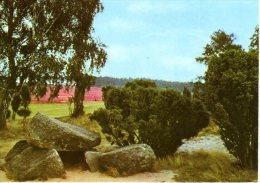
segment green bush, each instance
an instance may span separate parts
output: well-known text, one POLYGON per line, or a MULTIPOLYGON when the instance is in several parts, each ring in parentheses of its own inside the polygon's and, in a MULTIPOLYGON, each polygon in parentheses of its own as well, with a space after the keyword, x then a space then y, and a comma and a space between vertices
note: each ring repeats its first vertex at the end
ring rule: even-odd
POLYGON ((139 143, 145 143, 150 145, 158 156, 163 156, 174 153, 182 143, 182 139, 191 137, 197 134, 199 130, 208 125, 209 119, 209 115, 200 101, 196 99, 192 100, 191 97, 184 96, 179 92, 172 90, 161 90, 156 87, 155 83, 151 83, 151 81, 137 80, 126 84, 125 88, 116 88, 110 87, 102 89, 105 91, 104 98, 106 109, 99 109, 92 114, 91 119, 97 120, 101 126, 104 133, 108 134, 106 139, 121 146, 139 143))
POLYGON ((246 168, 257 170, 258 166, 258 85, 259 63, 259 29, 257 26, 251 40, 248 51, 247 51, 241 47, 243 46, 234 44, 235 37, 233 33, 229 35, 220 30, 213 33, 211 37, 211 42, 205 46, 201 57, 196 58, 197 61, 207 64, 207 70, 203 76, 204 82, 197 86, 196 95, 200 97, 204 100, 208 110, 212 113, 212 117, 216 120, 220 129, 221 137, 230 153, 240 160, 242 165, 246 168))

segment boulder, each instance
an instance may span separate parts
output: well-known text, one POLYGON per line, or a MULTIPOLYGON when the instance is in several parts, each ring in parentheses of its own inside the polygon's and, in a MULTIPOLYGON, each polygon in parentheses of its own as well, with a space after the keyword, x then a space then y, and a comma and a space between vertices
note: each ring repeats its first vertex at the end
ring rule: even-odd
POLYGON ((6 163, 7 162, 13 158, 15 156, 19 154, 24 150, 27 148, 32 147, 24 140, 20 140, 22 141, 17 142, 13 147, 8 153, 5 158, 6 163))
POLYGON ((63 164, 56 150, 41 149, 30 145, 25 141, 20 141, 10 150, 5 159, 6 163, 5 166, 5 170, 8 178, 13 179, 19 181, 31 180, 36 179, 43 179, 58 177, 65 177, 65 172, 63 164))
POLYGON ((155 161, 156 157, 151 147, 145 144, 135 144, 137 145, 132 145, 128 146, 112 151, 105 153, 104 153, 99 157, 99 161, 100 167, 101 169, 106 171, 110 169, 110 168, 115 169, 120 173, 124 173, 131 174, 148 171, 152 170, 154 161, 155 161))
POLYGON ((99 170, 100 165, 99 164, 99 158, 101 157, 102 153, 100 152, 91 151, 87 151, 86 153, 85 151, 85 160, 88 167, 91 172, 95 172, 99 170))
POLYGON ((27 141, 28 143, 41 148, 54 149, 58 151, 85 151, 90 149, 100 144, 101 138, 98 133, 92 132, 74 125, 69 124, 65 123, 53 118, 40 113, 37 113, 30 122, 26 123, 27 141))

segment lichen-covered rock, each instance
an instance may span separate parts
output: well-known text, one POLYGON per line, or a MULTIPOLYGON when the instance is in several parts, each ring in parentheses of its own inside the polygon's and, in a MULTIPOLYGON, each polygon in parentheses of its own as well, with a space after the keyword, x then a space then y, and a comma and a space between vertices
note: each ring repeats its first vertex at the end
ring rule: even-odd
POLYGON ((24 150, 29 147, 32 147, 24 140, 20 140, 22 141, 17 142, 13 147, 8 153, 5 158, 6 163, 7 162, 13 158, 15 156, 19 154, 24 150))
POLYGON ((102 153, 100 152, 91 151, 87 151, 86 153, 85 151, 85 160, 88 167, 91 172, 95 172, 99 170, 100 165, 99 164, 99 158, 101 157, 102 153))
POLYGON ((8 178, 19 181, 31 180, 36 179, 44 179, 58 177, 64 177, 65 173, 64 167, 62 162, 56 150, 41 149, 36 147, 31 146, 24 141, 20 141, 10 150, 5 159, 6 163, 5 166, 5 170, 8 178))
POLYGON ((149 171, 152 169, 154 161, 155 161, 156 157, 151 147, 145 144, 135 144, 137 145, 132 145, 121 148, 110 152, 104 153, 99 157, 99 160, 100 168, 106 171, 110 168, 115 168, 119 173, 123 173, 132 174, 142 172, 149 171))
POLYGON ((28 143, 41 148, 54 149, 58 151, 83 151, 88 150, 100 144, 101 138, 99 134, 87 130, 74 125, 68 124, 40 113, 37 113, 30 122, 26 124, 27 140, 28 143))

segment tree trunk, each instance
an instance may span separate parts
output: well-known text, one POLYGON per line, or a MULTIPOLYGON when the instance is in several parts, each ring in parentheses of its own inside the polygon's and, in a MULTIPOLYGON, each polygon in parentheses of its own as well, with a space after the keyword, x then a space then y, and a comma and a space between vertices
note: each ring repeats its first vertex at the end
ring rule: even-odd
POLYGON ((7 107, 6 102, 6 100, 3 89, 1 92, 0 90, 0 132, 1 130, 5 130, 7 129, 6 120, 6 114, 7 110, 6 105, 7 107))
POLYGON ((77 117, 84 114, 84 107, 83 102, 84 100, 85 88, 81 88, 77 86, 75 87, 74 102, 74 107, 73 112, 71 116, 73 117, 77 117))

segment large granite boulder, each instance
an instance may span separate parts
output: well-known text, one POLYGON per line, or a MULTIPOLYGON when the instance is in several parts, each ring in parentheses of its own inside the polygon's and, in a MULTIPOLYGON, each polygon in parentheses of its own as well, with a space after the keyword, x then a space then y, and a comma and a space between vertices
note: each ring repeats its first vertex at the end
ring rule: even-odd
POLYGON ((5 159, 6 163, 5 166, 5 170, 8 178, 13 179, 19 181, 31 180, 36 179, 43 179, 58 177, 65 177, 65 172, 63 164, 56 150, 41 149, 37 147, 30 146, 26 141, 18 141, 14 146, 7 155, 5 159))
POLYGON ((105 170, 105 171, 110 169, 108 168, 115 168, 119 173, 123 173, 132 174, 142 172, 149 171, 152 169, 154 161, 155 161, 156 157, 151 147, 145 144, 135 144, 137 145, 132 145, 128 146, 112 151, 105 153, 102 154, 99 158, 99 165, 101 169, 105 170))
POLYGON ((26 124, 27 139, 28 143, 36 146, 41 148, 54 149, 58 151, 83 151, 88 150, 100 144, 101 138, 98 133, 92 132, 74 125, 68 124, 40 113, 37 113, 30 122, 26 124))
POLYGON ((101 158, 102 153, 100 152, 91 151, 87 151, 86 153, 85 151, 85 161, 88 167, 91 172, 95 172, 99 170, 100 166, 99 161, 100 156, 101 158))

